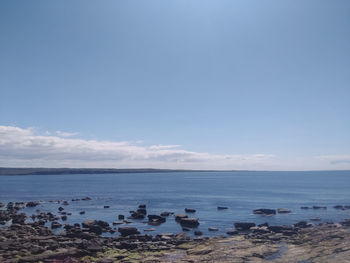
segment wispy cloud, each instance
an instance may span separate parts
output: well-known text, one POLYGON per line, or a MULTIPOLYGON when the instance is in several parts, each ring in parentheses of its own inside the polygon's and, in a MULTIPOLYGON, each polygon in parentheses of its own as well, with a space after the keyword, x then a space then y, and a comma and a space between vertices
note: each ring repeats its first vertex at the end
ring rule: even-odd
POLYGON ((73 133, 60 131, 56 131, 56 135, 62 137, 70 137, 78 135, 78 133, 73 133))
POLYGON ((69 137, 77 134, 61 132, 56 132, 54 136, 51 133, 37 134, 34 129, 29 128, 25 129, 12 126, 0 126, 0 166, 32 166, 55 167, 136 167, 172 168, 207 169, 267 169, 275 157, 271 154, 248 154, 226 155, 214 154, 190 151, 182 149, 179 145, 163 145, 141 146, 141 145, 124 141, 120 142, 89 140, 69 137))
POLYGON ((316 158, 322 161, 325 161, 333 165, 342 164, 350 164, 350 155, 325 155, 323 156, 317 156, 316 158))

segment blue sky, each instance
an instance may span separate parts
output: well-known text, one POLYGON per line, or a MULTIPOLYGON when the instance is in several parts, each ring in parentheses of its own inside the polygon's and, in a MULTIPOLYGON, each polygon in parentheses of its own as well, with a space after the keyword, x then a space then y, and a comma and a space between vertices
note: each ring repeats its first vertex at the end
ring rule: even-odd
MULTIPOLYGON (((350 169, 350 1, 301 0, 271 1, 267 0, 229 1, 178 0, 174 1, 10 1, 2 0, 0 4, 0 104, 0 166, 64 166, 201 168, 230 169, 350 169), (129 155, 109 160, 103 159, 106 153, 100 142, 108 142, 111 146, 121 142, 135 148, 129 155), (101 160, 95 163, 83 156, 81 151, 72 148, 68 157, 61 150, 65 144, 71 145, 88 143, 91 151, 101 155, 101 160), (162 155, 150 158, 150 148, 165 145, 161 150, 179 157, 164 160, 162 155), (52 149, 40 145, 41 139, 56 146, 52 149), (20 148, 35 140, 35 148, 20 148), (46 151, 53 152, 56 157, 44 158, 46 151), (201 160, 194 160, 188 153, 199 154, 201 160), (139 151, 147 151, 146 157, 138 157, 139 151), (42 152, 42 156, 29 154, 34 150, 42 152)), ((112 147, 118 156, 120 150, 112 147)))

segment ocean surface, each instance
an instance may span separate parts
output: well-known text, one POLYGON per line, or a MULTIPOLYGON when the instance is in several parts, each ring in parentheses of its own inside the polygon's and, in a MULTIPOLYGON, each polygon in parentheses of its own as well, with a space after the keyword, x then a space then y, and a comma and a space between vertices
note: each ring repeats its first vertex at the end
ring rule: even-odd
MULTIPOLYGON (((176 213, 184 213, 184 208, 193 208, 197 210, 195 214, 189 214, 189 217, 198 217, 201 225, 197 228, 206 236, 225 234, 226 230, 234 228, 233 223, 239 221, 261 223, 267 222, 272 225, 292 224, 302 220, 309 220, 316 217, 322 218, 320 222, 332 221, 336 222, 346 218, 350 218, 350 210, 337 210, 332 207, 336 205, 350 205, 350 171, 324 171, 320 172, 194 172, 148 173, 64 175, 0 176, 0 202, 33 201, 43 201, 40 205, 34 208, 26 208, 22 210, 30 215, 35 213, 36 208, 46 212, 50 211, 56 214, 59 206, 63 206, 66 212, 72 213, 64 223, 80 223, 85 219, 95 219, 104 220, 110 223, 118 220, 118 214, 129 216, 129 211, 136 210, 139 204, 146 204, 148 214, 159 214, 164 211, 168 211, 176 213), (293 211, 289 214, 277 214, 273 216, 254 215, 251 210, 259 208, 285 208, 293 211), (327 210, 301 210, 300 206, 327 206, 327 210), (81 201, 71 202, 72 198, 82 198, 87 196, 93 199, 89 201, 81 201), (64 206, 52 200, 67 200, 70 205, 64 206), (207 227, 216 227, 220 230, 216 232, 209 232, 207 227), (227 206, 228 210, 217 210, 217 206, 227 206), (79 211, 86 211, 85 215, 80 215, 79 211), (105 205, 111 206, 106 210, 105 205)), ((148 233, 153 234, 170 232, 177 233, 182 231, 181 226, 175 221, 173 216, 169 216, 166 223, 156 226, 149 226, 142 220, 133 220, 129 226, 136 226, 142 233, 144 229, 155 227, 156 231, 148 233)))

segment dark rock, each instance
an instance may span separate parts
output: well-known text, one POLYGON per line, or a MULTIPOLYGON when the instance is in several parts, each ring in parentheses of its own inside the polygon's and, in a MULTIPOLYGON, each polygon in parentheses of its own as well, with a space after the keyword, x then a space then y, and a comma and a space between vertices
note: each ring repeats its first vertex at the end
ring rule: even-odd
POLYGON ((289 226, 269 226, 268 229, 273 232, 278 233, 282 233, 286 231, 293 231, 293 227, 289 226))
POLYGON ((277 211, 279 213, 291 213, 291 210, 286 209, 282 208, 278 208, 277 211))
POLYGON ((325 206, 313 206, 312 208, 317 210, 320 209, 324 210, 328 208, 325 206))
POLYGON ((201 231, 197 230, 195 232, 194 230, 194 235, 199 236, 203 235, 203 233, 201 231))
POLYGON ((340 222, 341 225, 349 227, 350 225, 350 219, 346 219, 340 222))
POLYGON ((40 204, 40 202, 36 202, 33 201, 29 202, 26 204, 26 207, 35 207, 40 204))
POLYGON ((303 206, 299 208, 305 210, 310 209, 310 207, 304 206, 303 206))
POLYGON ((63 204, 64 205, 66 206, 69 205, 68 201, 64 201, 63 204))
POLYGON ((80 211, 79 214, 83 215, 84 213, 85 215, 85 211, 80 211))
POLYGON ((24 224, 25 221, 27 217, 25 213, 20 213, 22 214, 16 214, 12 215, 12 224, 24 224))
POLYGON ((119 215, 118 216, 119 221, 120 220, 124 220, 125 216, 121 214, 119 215))
POLYGON ((86 198, 82 198, 81 200, 86 201, 93 200, 89 197, 84 197, 86 198))
POLYGON ((104 206, 105 210, 106 208, 110 208, 110 206, 106 205, 104 206))
POLYGON ((60 218, 64 221, 68 220, 67 219, 67 216, 65 215, 64 215, 60 218))
POLYGON ((182 230, 185 231, 191 231, 191 229, 186 227, 182 227, 182 230))
POLYGON ((217 210, 227 210, 228 208, 229 207, 219 206, 218 205, 217 210))
POLYGON ((113 225, 117 225, 124 224, 124 222, 122 221, 115 221, 111 224, 113 225))
POLYGON ((309 220, 314 221, 321 221, 321 218, 317 217, 316 218, 312 218, 309 220))
POLYGON ((165 211, 166 212, 162 212, 161 215, 161 216, 166 217, 170 215, 171 214, 173 213, 169 212, 165 211))
POLYGON ((185 212, 190 213, 194 213, 197 211, 195 209, 189 208, 185 208, 185 212))
POLYGON ((144 219, 145 217, 146 216, 142 213, 137 212, 133 212, 130 217, 127 218, 132 219, 144 219))
POLYGON ((337 206, 333 206, 333 208, 338 209, 343 209, 345 208, 341 205, 335 205, 337 206))
POLYGON ((235 228, 240 231, 244 231, 248 230, 252 227, 256 226, 256 224, 255 223, 245 222, 237 222, 235 223, 234 224, 235 228))
POLYGON ((260 227, 266 226, 267 227, 270 225, 266 222, 261 224, 257 225, 260 227))
POLYGON ((148 215, 149 222, 161 223, 165 223, 166 222, 166 218, 158 215, 148 215))
POLYGON ((137 207, 141 209, 146 209, 146 205, 145 204, 141 204, 137 207))
POLYGON ((208 231, 218 231, 219 229, 214 227, 210 227, 209 226, 208 231))
POLYGON ((189 217, 185 214, 176 214, 175 216, 175 220, 178 221, 179 221, 184 218, 188 218, 189 217))
POLYGON ((140 234, 140 232, 136 229, 138 228, 132 227, 119 227, 118 229, 118 233, 119 231, 121 235, 125 237, 126 236, 138 234, 140 234))
POLYGON ((253 210, 254 215, 255 214, 268 215, 272 215, 276 214, 276 210, 274 209, 268 209, 260 208, 262 209, 257 209, 253 210))
POLYGON ((226 231, 226 234, 230 235, 234 235, 238 234, 238 231, 236 230, 230 229, 226 231))
POLYGON ((72 202, 76 201, 80 201, 82 199, 76 198, 74 198, 70 201, 74 201, 72 202))
POLYGON ((59 207, 58 209, 59 211, 63 211, 65 209, 63 207, 59 207))
POLYGON ((138 210, 137 208, 137 213, 142 213, 144 215, 148 214, 147 213, 146 209, 144 208, 139 208, 138 210))
POLYGON ((199 225, 198 218, 182 218, 180 221, 181 226, 190 227, 197 227, 199 225))
POLYGON ((59 223, 54 221, 54 222, 51 223, 51 228, 54 229, 62 227, 63 226, 59 223))
POLYGON ((301 221, 293 225, 296 227, 301 228, 305 228, 309 226, 309 224, 305 221, 301 221))

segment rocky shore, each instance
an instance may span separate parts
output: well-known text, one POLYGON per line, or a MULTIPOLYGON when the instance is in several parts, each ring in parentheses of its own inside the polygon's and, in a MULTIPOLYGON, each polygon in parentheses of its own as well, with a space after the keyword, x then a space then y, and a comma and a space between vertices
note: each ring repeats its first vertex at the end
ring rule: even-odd
MULTIPOLYGON (((85 220, 80 224, 61 224, 69 214, 64 212, 64 206, 69 204, 62 201, 62 207, 58 209, 57 215, 50 212, 45 213, 39 211, 28 220, 28 215, 20 211, 25 207, 36 207, 40 202, 14 203, 0 204, 0 224, 5 226, 0 229, 0 262, 8 263, 13 262, 66 262, 98 262, 102 263, 115 262, 296 262, 300 263, 319 262, 350 262, 350 220, 334 223, 311 224, 305 221, 286 226, 273 226, 266 223, 258 225, 251 222, 234 222, 235 229, 228 231, 226 236, 208 238, 201 235, 199 230, 194 231, 195 238, 189 236, 186 232, 200 224, 199 219, 191 216, 196 210, 192 208, 184 208, 185 214, 173 214, 169 212, 164 212, 159 215, 153 215, 147 214, 146 205, 141 205, 134 211, 130 211, 130 216, 119 215, 119 220, 112 224, 99 220, 85 220), (182 226, 183 232, 177 233, 166 233, 154 235, 144 234, 134 227, 127 226, 128 220, 143 219, 151 226, 155 226, 165 223, 168 217, 173 217, 182 226), (113 233, 118 231, 120 235, 108 237, 101 235, 106 232, 113 233), (55 229, 63 229, 54 235, 55 229)), ((277 213, 289 213, 289 209, 255 209, 253 213, 265 216, 273 215, 277 213)), ((348 209, 344 205, 334 209, 348 209)), ((145 233, 151 232, 153 228, 149 228, 145 233)), ((213 226, 209 231, 217 231, 213 226)), ((218 210, 227 208, 218 206, 218 210)), ((327 209, 321 207, 309 209, 327 209)))

